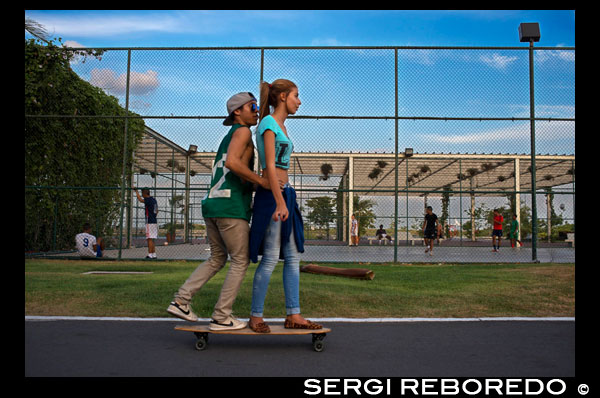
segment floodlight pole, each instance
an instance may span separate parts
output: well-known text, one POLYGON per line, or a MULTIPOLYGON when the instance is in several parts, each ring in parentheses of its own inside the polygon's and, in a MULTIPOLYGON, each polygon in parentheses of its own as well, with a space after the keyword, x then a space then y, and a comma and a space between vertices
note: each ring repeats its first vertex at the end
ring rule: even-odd
POLYGON ((535 145, 535 125, 534 80, 533 56, 534 40, 530 38, 529 53, 529 75, 530 97, 530 130, 531 152, 531 179, 532 201, 532 262, 540 262, 537 258, 537 216, 536 193, 536 168, 535 145))

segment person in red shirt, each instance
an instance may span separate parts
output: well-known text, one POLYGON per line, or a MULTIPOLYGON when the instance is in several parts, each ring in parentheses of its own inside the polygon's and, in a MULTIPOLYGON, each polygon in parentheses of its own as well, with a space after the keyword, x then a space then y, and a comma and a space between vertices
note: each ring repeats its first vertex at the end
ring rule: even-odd
POLYGON ((504 221, 503 216, 500 214, 498 209, 494 209, 492 238, 493 246, 493 252, 499 252, 500 243, 502 235, 502 225, 504 221), (497 246, 496 243, 496 237, 497 239, 497 246))

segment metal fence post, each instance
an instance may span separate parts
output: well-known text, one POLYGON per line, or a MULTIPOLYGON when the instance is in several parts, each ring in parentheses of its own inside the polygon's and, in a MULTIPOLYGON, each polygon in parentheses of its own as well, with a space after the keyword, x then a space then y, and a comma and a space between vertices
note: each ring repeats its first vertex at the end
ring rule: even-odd
POLYGON ((126 85, 126 101, 124 127, 123 159, 122 175, 121 198, 120 214, 119 233, 119 240, 118 261, 121 261, 122 251, 123 223, 123 218, 125 199, 126 174, 127 168, 126 169, 127 160, 127 146, 128 128, 129 106, 129 95, 130 75, 131 53, 131 49, 128 50, 126 85))
POLYGON ((52 235, 52 250, 55 251, 56 249, 57 234, 58 214, 58 203, 59 199, 58 190, 55 201, 54 212, 54 217, 52 235))
POLYGON ((191 155, 188 150, 188 153, 186 154, 185 185, 185 189, 184 222, 184 236, 183 240, 185 244, 190 242, 189 236, 190 236, 189 216, 190 210, 190 173, 191 161, 190 159, 191 155))
POLYGON ((352 246, 351 232, 352 230, 352 222, 351 217, 354 211, 353 201, 354 195, 354 159, 352 155, 349 155, 348 160, 348 181, 349 179, 348 188, 348 213, 347 217, 348 221, 348 245, 352 246))
POLYGON ((534 41, 530 39, 529 54, 529 75, 530 97, 530 129, 531 151, 531 169, 532 213, 532 262, 538 262, 537 255, 537 217, 536 194, 536 166, 535 143, 535 120, 534 85, 533 51, 534 41))
POLYGON ((515 196, 515 210, 517 217, 517 221, 519 226, 519 230, 517 238, 521 242, 521 229, 522 231, 521 224, 521 198, 520 192, 521 188, 520 175, 520 159, 517 157, 515 157, 514 162, 514 170, 515 178, 514 189, 516 193, 515 196))
POLYGON ((398 262, 398 234, 398 178, 399 174, 398 165, 398 108, 399 105, 398 100, 398 48, 395 48, 395 180, 394 201, 395 205, 394 220, 394 263, 398 262))
POLYGON ((259 96, 260 94, 260 85, 262 82, 264 78, 264 48, 261 48, 260 69, 260 73, 259 92, 259 96))

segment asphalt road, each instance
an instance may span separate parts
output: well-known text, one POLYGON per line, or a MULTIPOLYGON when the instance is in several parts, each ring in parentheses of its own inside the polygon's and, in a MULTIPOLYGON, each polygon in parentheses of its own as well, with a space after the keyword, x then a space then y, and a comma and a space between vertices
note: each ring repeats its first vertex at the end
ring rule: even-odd
POLYGON ((321 352, 313 351, 310 335, 290 336, 258 336, 210 335, 208 347, 204 352, 194 349, 196 338, 193 333, 173 330, 182 321, 25 320, 25 376, 142 376, 146 377, 169 376, 226 376, 371 377, 570 377, 575 375, 575 321, 496 321, 357 323, 327 322, 326 326, 333 329, 325 339, 325 349, 321 352))

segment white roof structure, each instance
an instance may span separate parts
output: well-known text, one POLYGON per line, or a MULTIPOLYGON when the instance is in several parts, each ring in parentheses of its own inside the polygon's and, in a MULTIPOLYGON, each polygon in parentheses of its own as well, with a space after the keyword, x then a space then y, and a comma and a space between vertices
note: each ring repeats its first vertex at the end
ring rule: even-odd
MULTIPOLYGON (((476 191, 476 195, 497 195, 502 191, 525 191, 531 189, 531 158, 529 154, 427 153, 414 153, 410 158, 399 152, 397 159, 393 153, 306 153, 298 152, 291 155, 290 176, 312 176, 315 182, 320 176, 318 188, 349 188, 340 186, 340 180, 349 175, 353 177, 350 189, 360 190, 362 194, 375 195, 393 195, 396 185, 396 171, 394 167, 397 161, 398 189, 409 195, 423 195, 424 190, 430 195, 441 195, 444 189, 455 191, 476 191), (325 180, 324 171, 329 173, 325 180)), ((155 172, 161 174, 186 173, 188 151, 146 126, 146 133, 135 153, 135 173, 155 172)), ((538 190, 574 183, 575 155, 550 155, 536 155, 536 186, 538 190)), ((189 155, 189 169, 198 174, 210 174, 215 152, 197 152, 189 155)), ((309 186, 316 187, 314 182, 309 186)))

